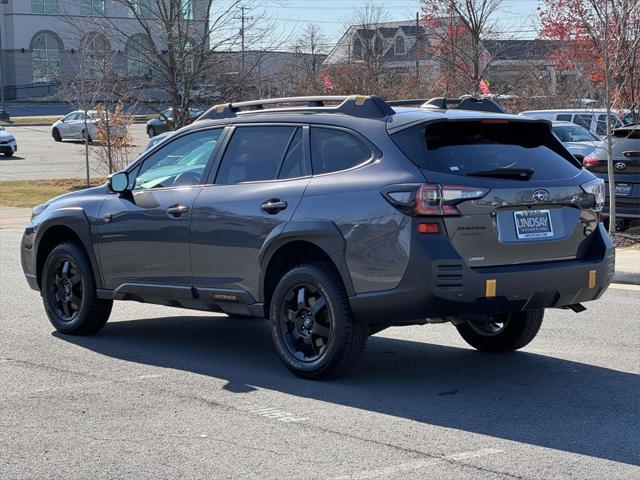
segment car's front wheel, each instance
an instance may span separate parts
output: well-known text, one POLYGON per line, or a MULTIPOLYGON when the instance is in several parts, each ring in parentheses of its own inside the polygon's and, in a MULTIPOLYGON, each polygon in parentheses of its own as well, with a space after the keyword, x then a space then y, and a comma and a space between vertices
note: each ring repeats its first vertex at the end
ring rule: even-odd
POLYGON ((54 327, 61 333, 80 335, 87 335, 95 333, 103 327, 108 320, 112 307, 112 301, 97 298, 95 281, 90 261, 84 249, 78 244, 71 242, 66 242, 60 244, 53 249, 48 256, 43 269, 41 285, 44 307, 49 319, 54 327))
POLYGON ((525 311, 492 315, 488 315, 480 319, 466 320, 456 325, 458 331, 464 340, 470 345, 479 350, 489 352, 510 352, 522 348, 531 342, 538 333, 544 317, 544 308, 525 311))
POLYGON ((62 140, 62 138, 60 132, 57 128, 54 128, 52 131, 52 136, 55 142, 61 142, 62 140))
POLYGON ((348 302, 347 296, 340 278, 331 266, 321 263, 302 264, 292 269, 285 274, 276 287, 271 300, 270 309, 271 330, 274 343, 281 360, 288 369, 298 376, 309 379, 322 379, 336 376, 353 368, 364 351, 368 334, 368 327, 355 321, 348 302))

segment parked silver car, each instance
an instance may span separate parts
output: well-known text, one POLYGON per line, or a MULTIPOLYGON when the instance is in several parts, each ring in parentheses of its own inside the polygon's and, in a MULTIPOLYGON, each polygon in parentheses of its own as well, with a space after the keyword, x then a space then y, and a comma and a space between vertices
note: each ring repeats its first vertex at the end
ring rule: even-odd
POLYGON ((89 142, 96 138, 96 134, 97 126, 102 120, 99 116, 98 112, 94 110, 90 110, 86 112, 86 126, 85 123, 85 112, 79 110, 70 113, 63 118, 55 122, 52 126, 51 132, 53 139, 57 142, 64 140, 80 140, 84 141, 85 137, 85 126, 88 133, 88 138, 89 142))
POLYGON ((12 156, 17 150, 17 145, 15 137, 4 128, 5 127, 0 126, 0 152, 6 156, 12 156))
POLYGON ((553 121, 552 126, 553 132, 568 150, 580 161, 595 150, 596 146, 600 143, 600 139, 588 130, 583 127, 567 121, 553 121))

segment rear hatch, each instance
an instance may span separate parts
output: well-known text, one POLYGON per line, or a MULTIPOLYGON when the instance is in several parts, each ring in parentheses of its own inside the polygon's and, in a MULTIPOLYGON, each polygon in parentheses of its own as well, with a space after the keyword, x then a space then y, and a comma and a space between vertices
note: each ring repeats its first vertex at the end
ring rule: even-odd
MULTIPOLYGON (((612 138, 613 159, 615 188, 615 192, 617 203, 621 208, 638 209, 640 194, 640 126, 616 129, 612 138)), ((607 142, 602 142, 591 155, 587 156, 584 161, 584 167, 608 183, 607 154, 607 142)))
MULTIPOLYGON (((480 187, 488 192, 482 197, 455 204, 457 211, 450 215, 444 215, 446 230, 452 244, 470 267, 482 267, 575 259, 578 255, 580 245, 596 226, 596 214, 592 210, 580 208, 587 205, 581 184, 592 179, 552 134, 548 122, 486 119, 485 120, 441 121, 425 124, 420 131, 425 147, 418 162, 429 184, 442 185, 445 199, 447 186, 480 187)), ((415 158, 417 151, 407 153, 415 158)), ((402 147, 402 140, 396 142, 402 147)))

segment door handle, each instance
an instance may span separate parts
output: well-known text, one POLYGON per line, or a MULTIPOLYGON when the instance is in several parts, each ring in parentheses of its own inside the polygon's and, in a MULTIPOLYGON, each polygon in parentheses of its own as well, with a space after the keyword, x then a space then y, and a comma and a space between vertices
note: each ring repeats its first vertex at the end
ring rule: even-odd
POLYGON ((281 211, 286 209, 288 206, 287 202, 279 199, 272 199, 262 203, 261 208, 266 212, 270 214, 276 214, 281 211))
POLYGON ((189 211, 189 207, 182 205, 177 205, 167 209, 167 214, 171 217, 177 218, 181 216, 189 211))

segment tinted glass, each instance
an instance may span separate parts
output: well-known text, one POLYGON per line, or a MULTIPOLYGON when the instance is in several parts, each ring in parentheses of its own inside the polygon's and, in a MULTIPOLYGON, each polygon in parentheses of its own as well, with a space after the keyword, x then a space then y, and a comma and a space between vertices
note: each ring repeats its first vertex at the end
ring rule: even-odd
POLYGON ((577 125, 563 125, 561 126, 554 126, 553 131, 559 139, 563 142, 571 142, 594 141, 599 140, 585 128, 577 125))
POLYGON ((560 114, 558 115, 557 116, 557 120, 562 121, 571 121, 572 115, 570 114, 560 114))
POLYGON ((445 173, 464 176, 468 174, 497 169, 530 169, 534 171, 531 180, 545 180, 575 176, 579 171, 578 167, 561 155, 562 149, 545 125, 539 125, 515 122, 507 124, 484 124, 480 122, 456 122, 455 124, 447 123, 439 123, 431 125, 426 129, 426 138, 430 169, 445 173))
POLYGON ((135 189, 142 189, 196 185, 201 182, 204 170, 213 152, 223 129, 214 129, 186 135, 166 144, 145 160, 135 181, 135 189))
POLYGON ((245 182, 271 180, 276 179, 278 171, 296 127, 264 126, 266 127, 237 127, 224 155, 216 180, 216 184, 235 184, 245 182))
POLYGON ((577 114, 574 117, 573 123, 574 123, 588 129, 590 128, 593 117, 593 115, 577 114))
POLYGON ((278 178, 285 179, 301 177, 309 175, 311 172, 304 156, 304 151, 302 129, 298 128, 290 143, 287 153, 283 161, 278 178))
POLYGON ((349 133, 337 129, 317 128, 311 128, 311 152, 314 175, 349 169, 362 163, 372 158, 372 152, 364 143, 349 133))

